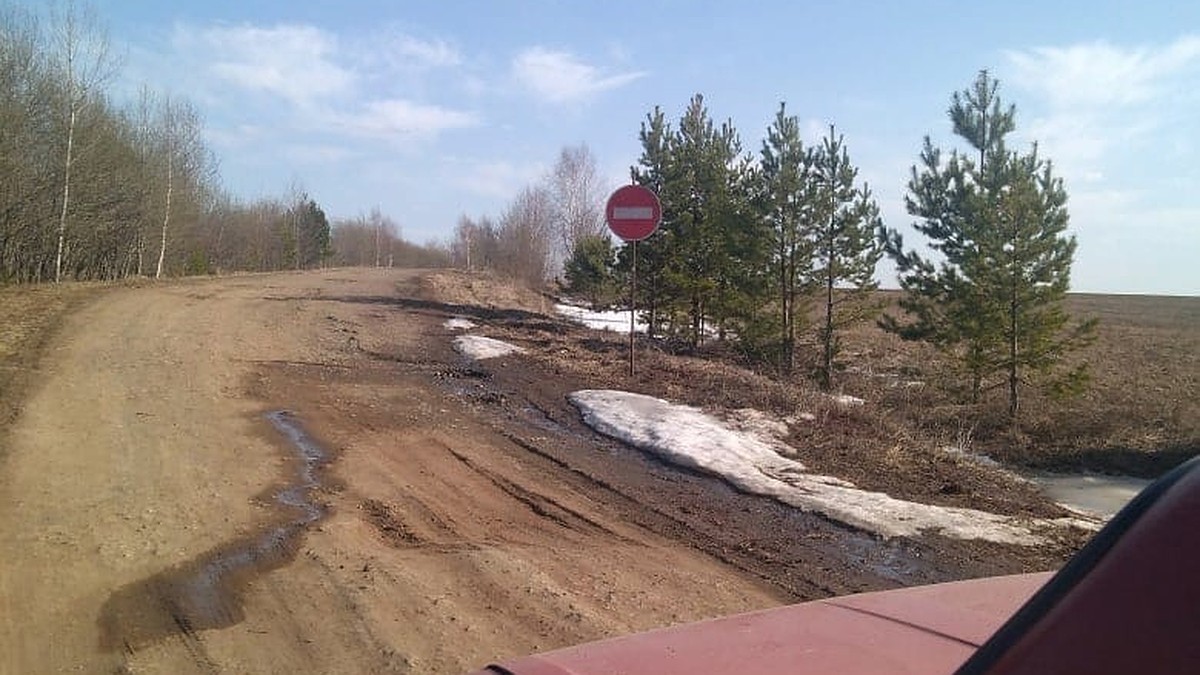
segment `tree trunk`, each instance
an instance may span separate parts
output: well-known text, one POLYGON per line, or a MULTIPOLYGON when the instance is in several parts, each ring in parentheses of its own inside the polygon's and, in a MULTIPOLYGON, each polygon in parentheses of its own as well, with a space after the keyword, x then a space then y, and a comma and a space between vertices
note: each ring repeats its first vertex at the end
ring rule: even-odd
MULTIPOLYGON (((835 179, 837 175, 837 167, 836 162, 830 174, 829 194, 830 198, 828 237, 824 242, 826 259, 826 293, 825 322, 823 336, 823 351, 822 388, 826 390, 832 389, 833 381, 834 338, 833 317, 834 305, 833 294, 837 271, 835 267, 836 245, 837 193, 835 179)), ((833 138, 833 126, 830 130, 830 138, 833 138)))
POLYGON ((69 117, 67 145, 64 168, 63 193, 63 201, 59 220, 56 257, 55 264, 55 283, 61 282, 62 266, 65 238, 65 233, 70 195, 71 172, 73 160, 73 153, 74 135, 77 119, 77 110, 72 100, 69 117))
POLYGON ((156 269, 155 279, 161 279, 163 273, 166 247, 167 245, 167 236, 173 189, 173 159, 170 155, 171 150, 169 148, 167 162, 167 180, 165 202, 165 209, 161 232, 161 238, 160 249, 156 269))
POLYGON ((1016 265, 1014 260, 1014 276, 1012 289, 1010 293, 1010 321, 1008 378, 1009 392, 1009 414, 1010 422, 1015 426, 1017 421, 1019 406, 1019 375, 1018 360, 1019 352, 1018 329, 1018 313, 1019 309, 1018 292, 1016 281, 1016 265))
POLYGON ((825 320, 823 340, 824 354, 823 364, 822 383, 823 388, 827 390, 832 389, 833 376, 834 342, 833 313, 834 307, 833 294, 835 278, 832 263, 830 259, 828 266, 828 272, 826 282, 826 295, 825 320))
POLYGON ((780 278, 783 331, 783 350, 781 365, 786 376, 794 373, 795 331, 794 302, 794 291, 792 284, 794 278, 793 261, 787 250, 787 245, 785 242, 780 251, 780 278))

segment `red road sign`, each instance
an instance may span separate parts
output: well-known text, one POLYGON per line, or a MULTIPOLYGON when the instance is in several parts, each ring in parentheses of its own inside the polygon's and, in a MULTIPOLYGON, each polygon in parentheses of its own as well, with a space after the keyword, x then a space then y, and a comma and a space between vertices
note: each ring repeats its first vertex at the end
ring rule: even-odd
POLYGON ((653 191, 638 185, 628 185, 617 189, 609 198, 606 208, 606 219, 610 228, 618 237, 627 242, 640 241, 650 236, 657 228, 661 220, 662 211, 660 201, 653 191))

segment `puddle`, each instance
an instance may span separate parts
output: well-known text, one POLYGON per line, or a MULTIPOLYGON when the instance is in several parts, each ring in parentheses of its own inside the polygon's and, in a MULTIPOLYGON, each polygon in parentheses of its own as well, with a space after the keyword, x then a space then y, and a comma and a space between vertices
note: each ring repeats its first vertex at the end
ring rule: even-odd
POLYGON ((1111 518, 1145 487, 1150 484, 1152 480, 1123 476, 1113 476, 1087 473, 1078 474, 1037 473, 1029 476, 1049 498, 1070 508, 1085 511, 1107 518, 1111 518))
POLYGON ((320 484, 318 472, 330 457, 288 411, 274 411, 265 416, 273 427, 286 438, 299 461, 287 485, 273 495, 274 501, 294 515, 290 520, 272 525, 260 533, 221 546, 187 563, 126 586, 113 593, 103 606, 98 619, 101 635, 100 648, 106 651, 124 650, 130 652, 173 635, 189 637, 197 631, 231 626, 243 620, 242 595, 248 582, 261 574, 284 565, 294 557, 299 533, 326 515, 328 508, 313 500, 310 492, 320 484))

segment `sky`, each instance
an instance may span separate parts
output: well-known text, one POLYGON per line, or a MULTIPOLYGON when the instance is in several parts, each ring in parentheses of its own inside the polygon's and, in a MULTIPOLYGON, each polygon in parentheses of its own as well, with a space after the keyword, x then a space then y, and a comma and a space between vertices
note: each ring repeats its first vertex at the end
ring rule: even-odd
MULTIPOLYGON (((113 97, 132 99, 140 85, 187 98, 199 109, 227 191, 244 199, 280 195, 299 184, 334 218, 358 216, 377 206, 399 224, 403 237, 419 243, 448 238, 460 214, 498 216, 521 188, 544 177, 563 147, 585 143, 613 188, 625 182, 639 154, 638 127, 655 105, 676 121, 692 95, 702 92, 714 119, 732 119, 747 152, 758 154, 766 128, 782 100, 802 121, 810 142, 834 124, 879 203, 884 221, 918 242, 903 203, 908 176, 926 134, 944 148, 957 147, 946 113, 952 94, 969 86, 981 68, 1000 79, 1002 99, 1017 106, 1016 147, 1035 142, 1063 178, 1070 196, 1071 231, 1078 238, 1073 291, 1200 295, 1200 22, 1200 2, 854 2, 609 0, 601 2, 559 0, 402 2, 378 0, 173 2, 166 0, 96 0, 92 4, 123 58, 113 97)), ((895 283, 887 267, 880 269, 885 286, 895 283)), ((42 0, 17 0, 40 9, 42 0)))
MULTIPOLYGON (((788 436, 788 424, 809 424, 814 417, 800 415, 790 420, 776 420, 752 408, 735 411, 737 418, 725 422, 695 408, 644 395, 616 390, 580 390, 567 395, 570 401, 580 412, 584 422, 597 431, 655 455, 671 463, 714 475, 747 492, 763 495, 804 510, 818 512, 840 522, 886 537, 917 536, 929 529, 950 537, 1029 545, 1045 544, 1045 538, 1033 532, 1067 524, 1099 529, 1093 520, 1068 519, 1064 521, 1017 519, 978 510, 932 505, 898 499, 881 492, 864 490, 841 478, 811 473, 781 439, 788 436)), ((496 359, 525 350, 510 343, 468 333, 454 337, 454 347, 472 360, 496 359)), ((472 331, 474 323, 461 320, 445 322, 447 329, 472 331)), ((829 405, 845 405, 833 396, 829 405)), ((851 399, 858 404, 866 404, 862 399, 851 399)))

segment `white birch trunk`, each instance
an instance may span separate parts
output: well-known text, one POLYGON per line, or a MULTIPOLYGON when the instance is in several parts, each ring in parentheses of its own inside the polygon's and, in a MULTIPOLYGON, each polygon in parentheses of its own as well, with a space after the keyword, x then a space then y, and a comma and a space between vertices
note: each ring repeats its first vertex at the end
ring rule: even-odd
POLYGON ((168 150, 167 173, 167 180, 165 202, 165 209, 161 232, 161 241, 155 278, 160 279, 163 273, 165 254, 167 243, 167 237, 169 221, 171 210, 171 204, 173 188, 173 159, 170 154, 173 150, 168 150))
POLYGON ((73 160, 73 151, 74 135, 77 118, 77 111, 72 100, 68 126, 68 135, 64 169, 63 198, 58 227, 58 235, 55 268, 55 283, 61 282, 63 257, 65 241, 65 234, 70 194, 71 171, 73 160))

